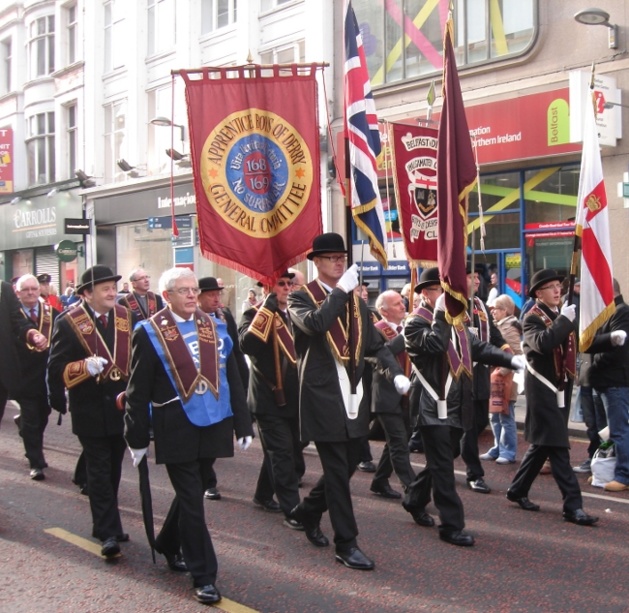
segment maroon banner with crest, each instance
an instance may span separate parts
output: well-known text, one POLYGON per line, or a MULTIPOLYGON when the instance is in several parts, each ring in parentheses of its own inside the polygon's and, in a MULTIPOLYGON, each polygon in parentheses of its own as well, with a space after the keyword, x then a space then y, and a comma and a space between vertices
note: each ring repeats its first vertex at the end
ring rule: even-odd
POLYGON ((215 68, 179 72, 185 80, 201 252, 207 258, 240 271, 265 283, 272 283, 288 267, 302 260, 310 250, 313 238, 321 233, 319 137, 316 102, 317 98, 316 66, 274 66, 270 68, 251 65, 245 67, 215 68))
POLYGON ((420 267, 435 266, 438 258, 437 230, 438 226, 437 210, 437 159, 438 129, 391 123, 389 127, 389 137, 393 162, 393 178, 401 232, 407 257, 410 262, 420 267))

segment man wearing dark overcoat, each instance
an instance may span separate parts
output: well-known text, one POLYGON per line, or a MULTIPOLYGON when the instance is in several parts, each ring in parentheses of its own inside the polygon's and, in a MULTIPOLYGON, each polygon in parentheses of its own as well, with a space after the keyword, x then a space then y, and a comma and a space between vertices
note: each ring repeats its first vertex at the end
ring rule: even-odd
POLYGON ((132 312, 116 303, 116 283, 121 277, 105 266, 96 265, 84 271, 77 291, 83 298, 82 302, 57 319, 54 327, 48 363, 48 390, 51 407, 64 414, 66 410, 65 387, 68 391, 73 433, 79 438, 85 458, 89 499, 93 523, 92 536, 102 541, 102 556, 111 557, 120 553, 119 542, 128 540, 128 535, 123 532, 118 505, 118 494, 122 462, 126 445, 123 436, 123 412, 116 407, 116 398, 125 388, 128 380, 132 330, 135 321, 132 312))
POLYGON ((124 293, 118 299, 118 303, 132 311, 138 321, 148 318, 164 307, 162 297, 150 290, 150 277, 147 271, 139 267, 132 271, 129 277, 132 287, 132 291, 124 293))
POLYGON ((361 299, 350 299, 359 282, 356 264, 346 270, 347 253, 342 237, 334 232, 315 237, 312 250, 307 256, 317 268, 318 278, 289 296, 289 313, 294 326, 300 385, 300 417, 301 439, 315 441, 323 469, 323 475, 313 489, 292 512, 292 517, 303 524, 308 538, 316 546, 325 546, 329 542, 318 527, 322 513, 329 509, 333 529, 337 561, 352 569, 371 570, 375 564, 358 547, 356 538, 358 533, 350 492, 350 479, 359 461, 361 438, 368 433, 369 418, 368 407, 360 408, 361 380, 366 356, 376 357, 383 369, 387 369, 399 393, 407 392, 410 384, 393 355, 385 345, 383 337, 375 328, 367 305, 361 299), (356 387, 355 394, 350 378, 353 374, 356 387))
POLYGON ((546 460, 550 460, 552 474, 562 494, 564 520, 580 525, 592 525, 599 519, 584 512, 580 487, 570 463, 568 429, 567 425, 569 409, 566 400, 572 393, 572 383, 576 368, 575 305, 561 304, 562 276, 552 269, 544 269, 535 273, 531 280, 529 296, 536 301, 523 320, 523 349, 526 360, 525 389, 527 410, 525 420, 525 438, 530 445, 507 492, 507 498, 527 511, 539 511, 539 506, 528 499, 529 491, 546 460))
POLYGON ((189 571, 193 579, 194 597, 203 604, 213 604, 222 599, 216 585, 218 566, 215 552, 205 519, 204 494, 213 458, 233 456, 234 431, 242 450, 251 444, 252 430, 244 393, 232 350, 232 342, 223 323, 212 318, 197 307, 197 300, 200 290, 195 274, 187 268, 172 268, 162 274, 159 285, 168 306, 140 324, 134 332, 131 375, 126 394, 125 437, 136 467, 147 452, 150 440, 149 430, 152 422, 154 434, 156 463, 165 464, 175 495, 163 526, 156 540, 156 549, 165 555, 171 570, 189 571), (152 421, 149 408, 152 404, 152 421))

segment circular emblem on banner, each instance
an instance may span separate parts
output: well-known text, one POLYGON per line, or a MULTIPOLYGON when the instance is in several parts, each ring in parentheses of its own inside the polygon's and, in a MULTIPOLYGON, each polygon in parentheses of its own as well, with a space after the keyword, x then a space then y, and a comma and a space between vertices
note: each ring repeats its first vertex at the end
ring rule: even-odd
POLYGON ((59 242, 56 248, 56 253, 59 260, 63 262, 71 262, 75 260, 78 252, 76 243, 68 240, 63 240, 59 242))
POLYGON ((264 238, 273 237, 291 225, 305 207, 313 187, 314 173, 310 151, 304 139, 293 126, 276 113, 259 109, 247 109, 230 114, 210 133, 205 142, 201 159, 201 174, 205 192, 209 203, 225 222, 251 237, 264 238))

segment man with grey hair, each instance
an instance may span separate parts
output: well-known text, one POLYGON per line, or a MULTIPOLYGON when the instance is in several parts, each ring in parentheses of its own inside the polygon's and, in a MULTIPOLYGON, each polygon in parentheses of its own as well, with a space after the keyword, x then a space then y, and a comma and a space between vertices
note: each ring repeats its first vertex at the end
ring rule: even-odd
POLYGON ((172 268, 162 273, 159 286, 168 307, 139 323, 133 334, 130 380, 126 391, 125 436, 133 459, 133 465, 137 467, 149 448, 151 423, 154 431, 155 457, 157 464, 165 464, 175 495, 164 525, 156 539, 156 549, 164 554, 170 569, 182 572, 189 571, 192 576, 196 599, 203 604, 214 604, 222 598, 215 586, 217 575, 217 559, 206 522, 203 498, 213 458, 233 456, 233 440, 235 431, 239 447, 245 451, 249 446, 253 435, 244 392, 233 353, 233 343, 223 322, 212 318, 198 307, 199 284, 193 272, 185 268, 172 268))
POLYGON ((138 320, 147 319, 163 308, 163 304, 162 297, 150 291, 150 277, 144 268, 138 267, 131 271, 129 278, 132 287, 132 291, 125 294, 118 298, 118 303, 130 309, 136 316, 138 320))

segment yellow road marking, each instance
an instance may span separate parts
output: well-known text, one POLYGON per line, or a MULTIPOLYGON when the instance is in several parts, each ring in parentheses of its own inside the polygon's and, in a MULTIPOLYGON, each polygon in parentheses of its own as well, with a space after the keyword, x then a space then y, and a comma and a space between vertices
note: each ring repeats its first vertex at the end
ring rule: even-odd
MULTIPOLYGON (((44 530, 44 532, 67 542, 96 555, 102 557, 100 553, 101 548, 100 544, 94 542, 79 536, 60 528, 50 528, 44 530)), ((231 613, 258 613, 258 611, 246 606, 226 598, 222 598, 220 602, 213 606, 218 609, 231 613)))

